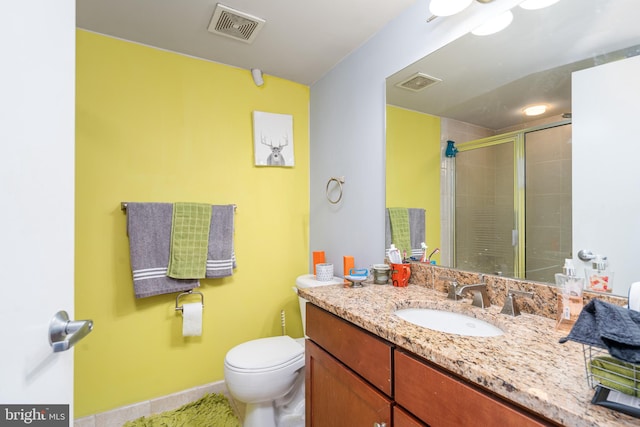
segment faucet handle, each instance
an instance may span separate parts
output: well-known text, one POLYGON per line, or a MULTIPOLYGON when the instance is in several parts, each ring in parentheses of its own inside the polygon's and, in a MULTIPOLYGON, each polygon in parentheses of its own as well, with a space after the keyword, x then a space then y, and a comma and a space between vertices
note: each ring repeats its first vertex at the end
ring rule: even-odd
POLYGON ((521 296, 529 298, 533 298, 534 294, 533 292, 522 291, 518 290, 512 290, 508 290, 504 305, 501 311, 501 314, 505 314, 513 316, 517 316, 521 314, 514 297, 517 296, 521 296))
POLYGON ((458 284, 457 279, 451 277, 445 276, 439 276, 440 281, 441 280, 445 280, 450 282, 449 284, 448 299, 451 299, 457 302, 458 298, 457 292, 458 288, 458 284))

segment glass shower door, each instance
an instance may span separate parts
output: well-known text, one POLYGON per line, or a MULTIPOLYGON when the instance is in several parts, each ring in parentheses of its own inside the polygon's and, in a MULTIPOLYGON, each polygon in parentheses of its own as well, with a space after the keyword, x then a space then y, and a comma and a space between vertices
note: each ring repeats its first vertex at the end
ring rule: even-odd
POLYGON ((515 211, 517 190, 514 192, 515 172, 515 148, 517 137, 491 141, 491 144, 485 144, 474 147, 467 146, 456 155, 455 196, 455 266, 460 269, 491 274, 502 274, 513 277, 517 275, 518 238, 516 222, 517 218, 515 211))
POLYGON ((556 273, 561 272, 565 257, 572 259, 572 124, 558 126, 525 133, 525 172, 526 191, 525 230, 526 236, 525 253, 526 279, 554 283, 556 273))

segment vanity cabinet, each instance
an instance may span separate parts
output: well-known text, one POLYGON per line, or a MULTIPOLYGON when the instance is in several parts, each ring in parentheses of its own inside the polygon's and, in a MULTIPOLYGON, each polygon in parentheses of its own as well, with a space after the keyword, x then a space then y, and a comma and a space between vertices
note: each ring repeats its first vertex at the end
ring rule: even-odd
POLYGON ((311 304, 307 304, 306 313, 307 334, 309 338, 306 342, 306 427, 348 427, 357 426, 416 427, 503 426, 526 427, 555 425, 472 384, 364 330, 341 318, 311 304))

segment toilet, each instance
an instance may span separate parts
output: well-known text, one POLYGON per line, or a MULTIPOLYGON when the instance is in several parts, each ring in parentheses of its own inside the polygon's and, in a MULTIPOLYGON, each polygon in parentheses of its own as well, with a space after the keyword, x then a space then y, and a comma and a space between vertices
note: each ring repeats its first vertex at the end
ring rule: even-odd
MULTIPOLYGON (((224 373, 226 385, 233 398, 246 404, 243 427, 304 427, 304 403, 305 394, 304 385, 304 338, 294 339, 288 336, 276 336, 253 340, 237 345, 227 352, 224 363, 224 373)), ((312 273, 297 277, 295 289, 331 285, 343 283, 343 279, 334 277, 331 281, 317 281, 312 273)), ((299 298, 304 333, 306 334, 305 299, 299 298)))

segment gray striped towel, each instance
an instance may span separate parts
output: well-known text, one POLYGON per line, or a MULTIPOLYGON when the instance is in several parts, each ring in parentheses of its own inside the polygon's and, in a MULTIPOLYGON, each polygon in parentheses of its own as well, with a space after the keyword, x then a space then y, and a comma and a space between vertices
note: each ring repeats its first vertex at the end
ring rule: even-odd
POLYGON ((212 210, 209 237, 208 253, 206 265, 206 278, 218 278, 231 276, 236 265, 234 246, 234 205, 213 205, 212 210))
POLYGON ((138 203, 128 202, 127 207, 127 232, 129 237, 130 255, 134 292, 136 298, 142 298, 162 294, 180 292, 199 287, 199 280, 190 280, 174 279, 167 276, 167 269, 169 261, 172 216, 173 206, 169 203, 138 203))

